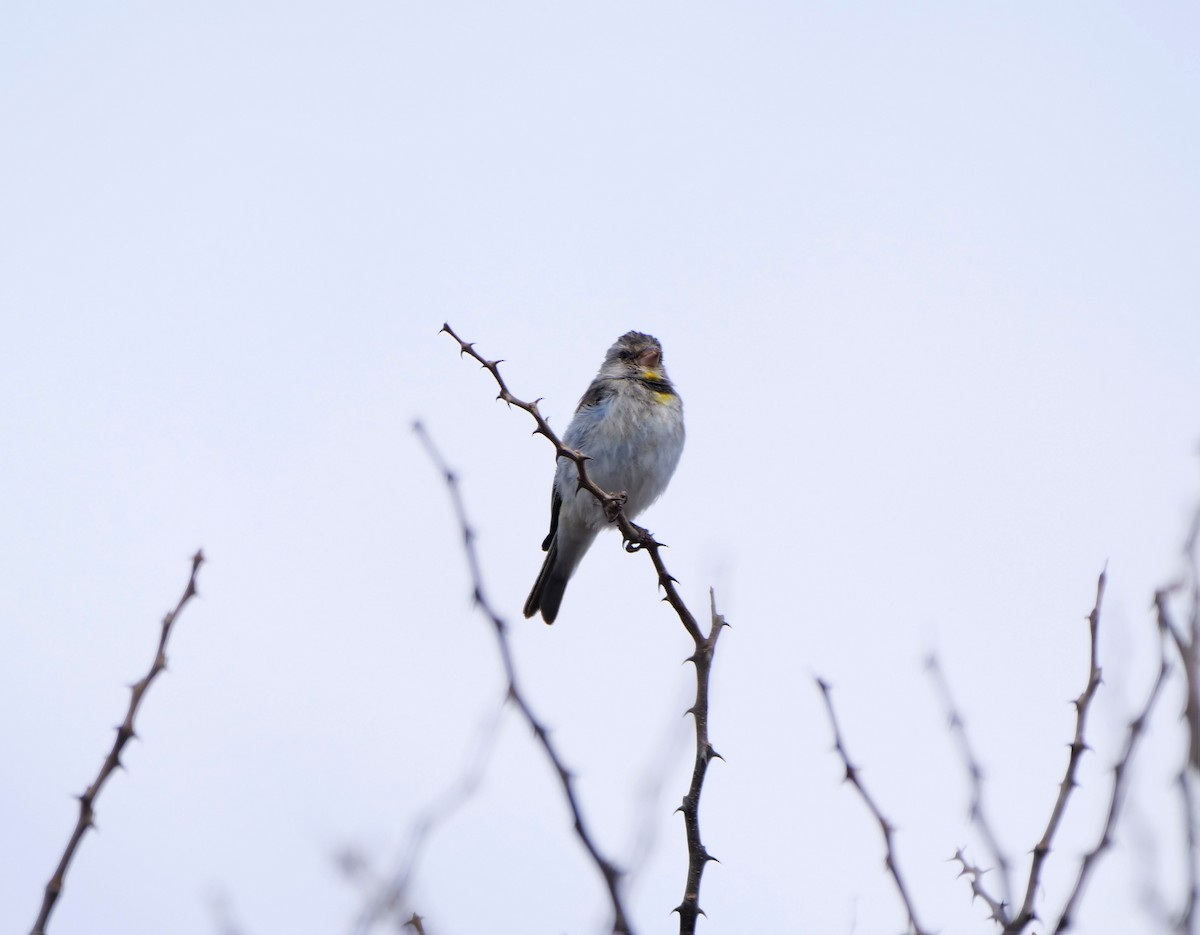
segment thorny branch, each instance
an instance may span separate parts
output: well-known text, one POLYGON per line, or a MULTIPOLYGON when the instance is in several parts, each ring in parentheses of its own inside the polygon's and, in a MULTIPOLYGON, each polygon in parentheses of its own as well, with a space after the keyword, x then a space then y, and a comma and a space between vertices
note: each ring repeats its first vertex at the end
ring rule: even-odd
POLYGON ((1186 838, 1188 885, 1182 910, 1179 914, 1176 929, 1182 935, 1194 935, 1197 931, 1197 904, 1200 899, 1200 865, 1198 865, 1198 843, 1196 833, 1197 810, 1190 779, 1186 766, 1176 778, 1180 791, 1186 838))
POLYGON ((1019 935, 1037 916, 1033 905, 1040 885, 1041 871, 1066 808, 1071 793, 1077 784, 1075 776, 1082 753, 1088 748, 1085 738, 1086 721, 1091 702, 1101 682, 1101 672, 1098 662, 1097 637, 1102 603, 1106 581, 1106 572, 1102 572, 1098 579, 1094 606, 1088 617, 1090 641, 1088 681, 1083 692, 1074 702, 1076 710, 1076 726, 1065 773, 1047 825, 1042 837, 1034 847, 1027 887, 1020 911, 1004 929, 1004 935, 1019 935))
POLYGON ((1186 694, 1185 718, 1189 735, 1189 763, 1194 770, 1200 773, 1200 568, 1197 564, 1197 550, 1200 539, 1200 511, 1196 512, 1183 550, 1187 566, 1184 580, 1155 594, 1155 605, 1159 618, 1175 646, 1184 670, 1186 694), (1169 597, 1173 592, 1186 589, 1190 599, 1190 609, 1187 632, 1175 624, 1168 612, 1169 597))
POLYGON ((704 867, 707 862, 716 859, 709 855, 701 840, 698 813, 703 784, 709 762, 718 755, 708 738, 708 693, 713 654, 721 629, 728 625, 723 617, 717 613, 714 594, 710 588, 710 603, 712 622, 709 637, 696 641, 696 651, 687 660, 695 665, 697 682, 696 700, 688 712, 693 715, 696 734, 696 755, 691 782, 678 810, 684 817, 689 859, 684 898, 675 911, 679 913, 681 934, 689 935, 695 931, 697 915, 702 914, 699 905, 699 890, 704 867))
POLYGON ((1173 626, 1170 631, 1182 661, 1187 696, 1185 711, 1188 736, 1189 755, 1177 778, 1186 830, 1188 889, 1178 919, 1177 930, 1185 935, 1195 935, 1200 929, 1200 916, 1196 910, 1200 899, 1200 843, 1197 839, 1196 822, 1198 817, 1192 782, 1196 774, 1200 774, 1200 553, 1200 508, 1194 513, 1183 551, 1186 562, 1187 591, 1189 596, 1188 633, 1186 640, 1181 640, 1173 626))
POLYGON ((1084 856, 1081 862, 1076 880, 1055 928, 1055 933, 1065 932, 1072 927, 1076 908, 1090 874, 1100 857, 1112 844, 1112 833, 1123 802, 1128 769, 1138 742, 1144 733, 1146 726, 1169 671, 1165 642, 1166 637, 1165 626, 1160 619, 1160 662, 1157 674, 1149 695, 1142 709, 1129 725, 1124 749, 1113 770, 1113 781, 1106 818, 1097 842, 1084 856))
POLYGON ((693 641, 695 648, 688 660, 695 665, 697 684, 696 701, 690 709, 696 728, 696 752, 691 784, 679 809, 684 815, 689 861, 684 897, 676 911, 680 914, 680 935, 693 935, 698 917, 703 913, 699 905, 699 889, 704 866, 712 859, 700 839, 698 812, 703 783, 709 762, 718 756, 708 737, 708 697, 712 660, 720 630, 729 624, 716 612, 715 601, 710 591, 711 621, 709 632, 706 636, 678 593, 675 579, 667 570, 661 556, 662 545, 646 530, 631 522, 622 511, 623 494, 604 490, 587 476, 585 453, 566 447, 541 414, 537 400, 527 402, 517 398, 509 390, 499 371, 500 360, 489 360, 478 353, 473 344, 463 341, 447 323, 441 329, 459 344, 461 353, 475 360, 492 375, 500 391, 497 398, 528 413, 536 423, 535 433, 544 436, 555 448, 556 457, 570 458, 577 465, 579 486, 594 496, 621 531, 628 552, 644 551, 649 554, 667 601, 674 610, 693 641))
POLYGON ((549 731, 533 712, 518 682, 507 632, 507 625, 491 606, 484 592, 481 572, 474 543, 475 535, 469 523, 456 476, 446 463, 420 422, 414 424, 414 430, 441 474, 450 494, 462 536, 472 584, 474 601, 492 625, 506 678, 508 695, 530 727, 554 769, 571 812, 576 833, 604 880, 613 913, 612 931, 618 935, 627 935, 632 932, 620 890, 620 871, 601 854, 584 820, 575 789, 575 778, 565 765, 549 736, 549 731))
POLYGON ((1160 633, 1169 638, 1183 669, 1186 697, 1184 713, 1188 751, 1176 781, 1178 787, 1185 833, 1187 872, 1187 890, 1175 922, 1175 930, 1183 935, 1195 935, 1200 929, 1197 906, 1200 901, 1200 857, 1196 823, 1198 817, 1193 784, 1200 769, 1200 566, 1197 561, 1197 548, 1200 537, 1200 511, 1196 511, 1184 547, 1185 571, 1183 580, 1157 591, 1154 602, 1160 633), (1171 597, 1181 591, 1187 592, 1188 604, 1186 631, 1175 622, 1170 611, 1171 597))
POLYGON ((150 685, 167 666, 166 647, 173 625, 186 604, 196 595, 196 577, 204 558, 201 550, 193 556, 189 580, 174 609, 167 614, 162 621, 158 645, 151 667, 142 679, 130 686, 131 696, 124 720, 116 729, 116 738, 95 779, 78 799, 80 805, 77 823, 51 879, 45 887, 43 903, 30 935, 44 935, 49 918, 63 889, 66 873, 86 831, 94 826, 94 805, 105 783, 115 770, 123 765, 119 759, 126 745, 135 735, 135 717, 150 685))
POLYGON ((928 935, 927 930, 923 929, 916 919, 914 905, 900 872, 893 841, 894 827, 885 817, 877 804, 860 780, 857 767, 851 764, 840 729, 832 701, 830 685, 821 678, 816 678, 817 685, 822 694, 834 736, 834 745, 845 769, 845 780, 850 782, 879 825, 885 845, 885 865, 891 876, 907 913, 909 928, 914 935, 928 935))
POLYGON ((1007 923, 1007 907, 991 895, 982 884, 982 880, 985 870, 971 863, 967 858, 963 848, 958 848, 951 859, 960 864, 959 877, 965 876, 969 878, 973 896, 983 900, 990 910, 990 918, 1002 925, 1007 923))
POLYGON ((980 881, 983 871, 968 864, 960 848, 954 857, 962 863, 962 874, 971 876, 973 894, 988 903, 994 919, 1003 925, 1008 923, 1008 912, 1012 904, 1012 895, 1010 875, 1010 863, 1003 851, 983 808, 983 772, 969 740, 963 719, 954 701, 947 681, 935 656, 931 655, 926 659, 926 668, 936 688, 969 779, 970 787, 969 818, 979 831, 987 851, 998 872, 1003 900, 996 900, 987 894, 980 881))

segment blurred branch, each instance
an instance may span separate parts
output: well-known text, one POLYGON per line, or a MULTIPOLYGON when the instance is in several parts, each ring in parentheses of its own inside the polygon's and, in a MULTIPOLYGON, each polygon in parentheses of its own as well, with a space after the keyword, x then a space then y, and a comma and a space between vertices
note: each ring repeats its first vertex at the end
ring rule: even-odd
POLYGON ((344 848, 337 856, 336 863, 349 878, 359 877, 372 894, 354 930, 365 935, 385 916, 390 915, 411 926, 415 916, 408 903, 408 894, 425 847, 435 831, 455 814, 477 791, 495 747, 509 695, 507 689, 504 697, 481 727, 478 740, 469 762, 454 786, 446 790, 413 822, 404 855, 397 870, 387 879, 370 873, 367 859, 350 848, 344 848))
POLYGON ((449 492, 462 536, 472 584, 474 603, 491 623, 505 673, 508 695, 528 724, 554 769, 570 809, 576 834, 603 878, 613 913, 612 931, 618 935, 632 933, 620 891, 620 871, 601 854, 584 820, 575 790, 574 777, 564 764, 544 725, 535 715, 519 685, 516 674, 505 621, 495 612, 484 593, 482 576, 474 543, 475 535, 469 523, 456 476, 444 460, 421 423, 417 422, 413 428, 441 474, 449 492))
POLYGON ((988 902, 994 918, 1002 925, 1008 924, 1008 911, 1012 905, 1012 893, 1010 875, 1010 863, 1000 846, 983 808, 982 769, 970 743, 963 719, 955 703, 947 681, 936 657, 931 654, 926 661, 926 668, 937 692, 968 776, 970 791, 969 819, 978 829, 988 853, 999 872, 1003 900, 996 901, 985 893, 979 880, 983 871, 969 865, 960 849, 955 856, 963 865, 963 874, 972 876, 972 889, 974 894, 988 902))
POLYGON ((1008 918, 1005 904, 991 896, 982 883, 982 877, 986 871, 968 861, 963 848, 958 848, 951 859, 959 863, 961 867, 959 877, 968 876, 974 898, 980 898, 988 905, 991 919, 1002 925, 1007 924, 1008 918))
POLYGON ((667 570, 661 556, 662 543, 657 542, 649 532, 628 520, 622 509, 623 497, 603 490, 587 476, 587 454, 565 446, 540 413, 537 400, 527 402, 517 398, 509 390, 499 371, 500 360, 488 360, 475 351, 473 344, 462 340, 447 323, 441 329, 459 344, 461 354, 472 358, 491 374, 500 390, 497 398, 528 413, 535 421, 535 433, 544 436, 555 447, 556 457, 570 458, 577 465, 579 486, 597 498, 610 521, 619 526, 628 552, 645 551, 650 557, 667 601, 694 642, 694 652, 687 660, 695 665, 697 684, 696 701, 689 711, 694 717, 696 729, 696 755, 691 783, 680 808, 684 815, 689 861, 684 897, 676 911, 680 914, 680 935, 693 935, 700 914, 699 889, 704 866, 711 859, 700 838, 698 815, 700 798, 708 764, 717 755, 708 737, 708 709, 709 677, 719 631, 728 624, 715 610, 715 599, 710 595, 712 606, 710 631, 705 634, 683 601, 675 586, 677 581, 667 570))
POLYGON ((914 906, 900 872, 893 841, 894 827, 885 817, 860 780, 857 767, 851 764, 842 736, 831 697, 831 686, 820 677, 815 680, 822 694, 834 736, 835 749, 842 761, 845 771, 845 780, 850 782, 879 825, 884 841, 886 853, 885 864, 894 882, 907 914, 909 930, 916 935, 928 935, 927 930, 923 929, 916 919, 914 906))
POLYGON ((1188 888, 1177 928, 1181 935, 1195 935, 1200 929, 1197 905, 1200 900, 1200 854, 1196 828, 1197 812, 1192 782, 1195 776, 1200 775, 1200 560, 1200 552, 1200 508, 1194 514, 1184 548, 1189 586, 1189 636, 1186 647, 1180 645, 1172 629, 1172 637, 1179 651, 1184 670, 1187 695, 1185 711, 1189 741, 1189 759, 1180 772, 1178 779, 1186 829, 1188 888))
POLYGON ((126 744, 135 736, 135 717, 150 685, 167 666, 166 647, 173 625, 186 604, 196 595, 196 575, 204 560, 202 551, 197 551, 193 557, 189 580, 174 609, 167 614, 162 621, 159 640, 154 659, 146 675, 139 681, 130 686, 131 697, 124 721, 116 728, 117 734, 112 747, 93 782, 78 798, 80 805, 77 823, 51 879, 46 885, 41 908, 30 935, 44 935, 49 918, 63 889, 66 873, 86 831, 94 826, 94 805, 105 783, 115 770, 123 765, 119 759, 126 744))
POLYGON ((1107 573, 1102 571, 1098 579, 1094 606, 1088 617, 1090 646, 1088 679, 1084 690, 1074 702, 1076 710, 1076 726, 1065 773, 1047 825, 1042 837, 1034 847, 1028 882, 1022 906, 1018 914, 1004 929, 1005 935, 1016 935, 1037 918, 1034 903, 1040 884, 1040 875, 1068 802, 1071 792, 1077 785, 1075 776, 1082 753, 1088 748, 1085 737, 1086 721, 1091 702, 1101 682, 1101 672, 1098 662, 1098 650, 1097 637, 1107 573))
POLYGON ((1166 654, 1166 631, 1160 619, 1160 659, 1158 671, 1148 697, 1140 712, 1129 725, 1124 749, 1113 770, 1113 783, 1104 825, 1096 843, 1083 857, 1076 880, 1054 931, 1059 933, 1068 931, 1073 925, 1075 911, 1089 876, 1100 857, 1112 845, 1112 835, 1123 801, 1127 780, 1128 770, 1138 742, 1145 732, 1145 728, 1169 671, 1169 665, 1166 654))
POLYGON ((1194 935, 1198 930, 1197 904, 1200 899, 1200 855, 1198 849, 1196 822, 1197 816, 1193 780, 1200 772, 1200 567, 1197 562, 1197 543, 1200 538, 1200 510, 1194 514, 1184 548, 1185 568, 1183 580, 1157 591, 1154 602, 1160 631, 1171 640, 1183 669, 1186 695, 1184 714, 1188 752, 1177 779, 1185 831, 1187 875, 1187 890, 1176 924, 1176 931, 1184 935, 1194 935), (1171 597, 1181 591, 1187 591, 1187 632, 1174 621, 1171 611, 1171 597))
POLYGON ((1177 777, 1180 792, 1185 829, 1185 844, 1187 851, 1186 861, 1188 877, 1188 883, 1183 908, 1179 915, 1175 930, 1181 935, 1197 935, 1197 903, 1200 896, 1200 867, 1198 863, 1196 825, 1197 816, 1195 800, 1189 773, 1186 766, 1177 777))
POLYGON ((1184 670, 1187 694, 1186 699, 1185 717, 1189 734, 1189 763, 1195 771, 1200 772, 1200 569, 1197 564, 1197 542, 1200 537, 1200 511, 1196 511, 1184 549, 1186 564, 1185 581, 1159 591, 1155 596, 1155 605, 1159 619, 1174 643, 1184 670), (1186 587, 1190 600, 1187 633, 1175 624, 1169 613, 1169 598, 1171 594, 1186 587))

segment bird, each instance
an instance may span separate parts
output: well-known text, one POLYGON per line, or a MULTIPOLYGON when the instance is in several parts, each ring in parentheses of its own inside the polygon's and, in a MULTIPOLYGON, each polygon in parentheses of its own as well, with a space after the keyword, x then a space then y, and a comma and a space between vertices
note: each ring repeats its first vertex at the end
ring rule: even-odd
MULTIPOLYGON (((601 368, 580 400, 562 440, 564 445, 588 455, 586 470, 590 479, 608 493, 624 493, 623 514, 632 521, 663 494, 680 460, 685 440, 682 400, 665 371, 661 344, 654 336, 629 330, 608 349, 601 368)), ((552 488, 550 530, 541 546, 547 555, 523 609, 526 619, 540 612, 546 624, 552 624, 558 615, 566 585, 600 531, 611 522, 597 498, 579 486, 577 464, 573 459, 559 456, 552 488)))

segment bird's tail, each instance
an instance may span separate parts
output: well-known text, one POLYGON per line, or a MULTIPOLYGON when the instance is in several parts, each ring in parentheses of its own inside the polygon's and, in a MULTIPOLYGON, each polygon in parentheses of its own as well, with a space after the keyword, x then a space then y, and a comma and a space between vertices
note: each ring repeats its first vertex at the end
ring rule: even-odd
POLYGON ((524 606, 524 617, 530 618, 540 611, 546 624, 552 624, 557 616, 572 569, 564 567, 567 563, 559 561, 558 543, 554 540, 551 544, 540 572, 524 606))

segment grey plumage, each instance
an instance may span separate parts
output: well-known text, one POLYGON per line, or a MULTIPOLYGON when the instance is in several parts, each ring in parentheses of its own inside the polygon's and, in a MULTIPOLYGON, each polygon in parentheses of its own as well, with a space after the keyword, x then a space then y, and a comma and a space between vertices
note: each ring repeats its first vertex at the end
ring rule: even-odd
MULTIPOLYGON (((607 492, 627 494, 623 512, 631 521, 663 493, 678 463, 685 440, 681 402, 663 367, 661 345, 651 336, 633 330, 622 336, 608 351, 601 369, 583 396, 563 437, 564 444, 588 455, 587 469, 590 479, 607 492)), ((552 491, 550 531, 541 547, 548 553, 523 610, 527 618, 539 612, 548 624, 558 615, 566 584, 597 535, 608 523, 600 505, 590 493, 578 489, 576 464, 571 459, 559 458, 552 491)))

